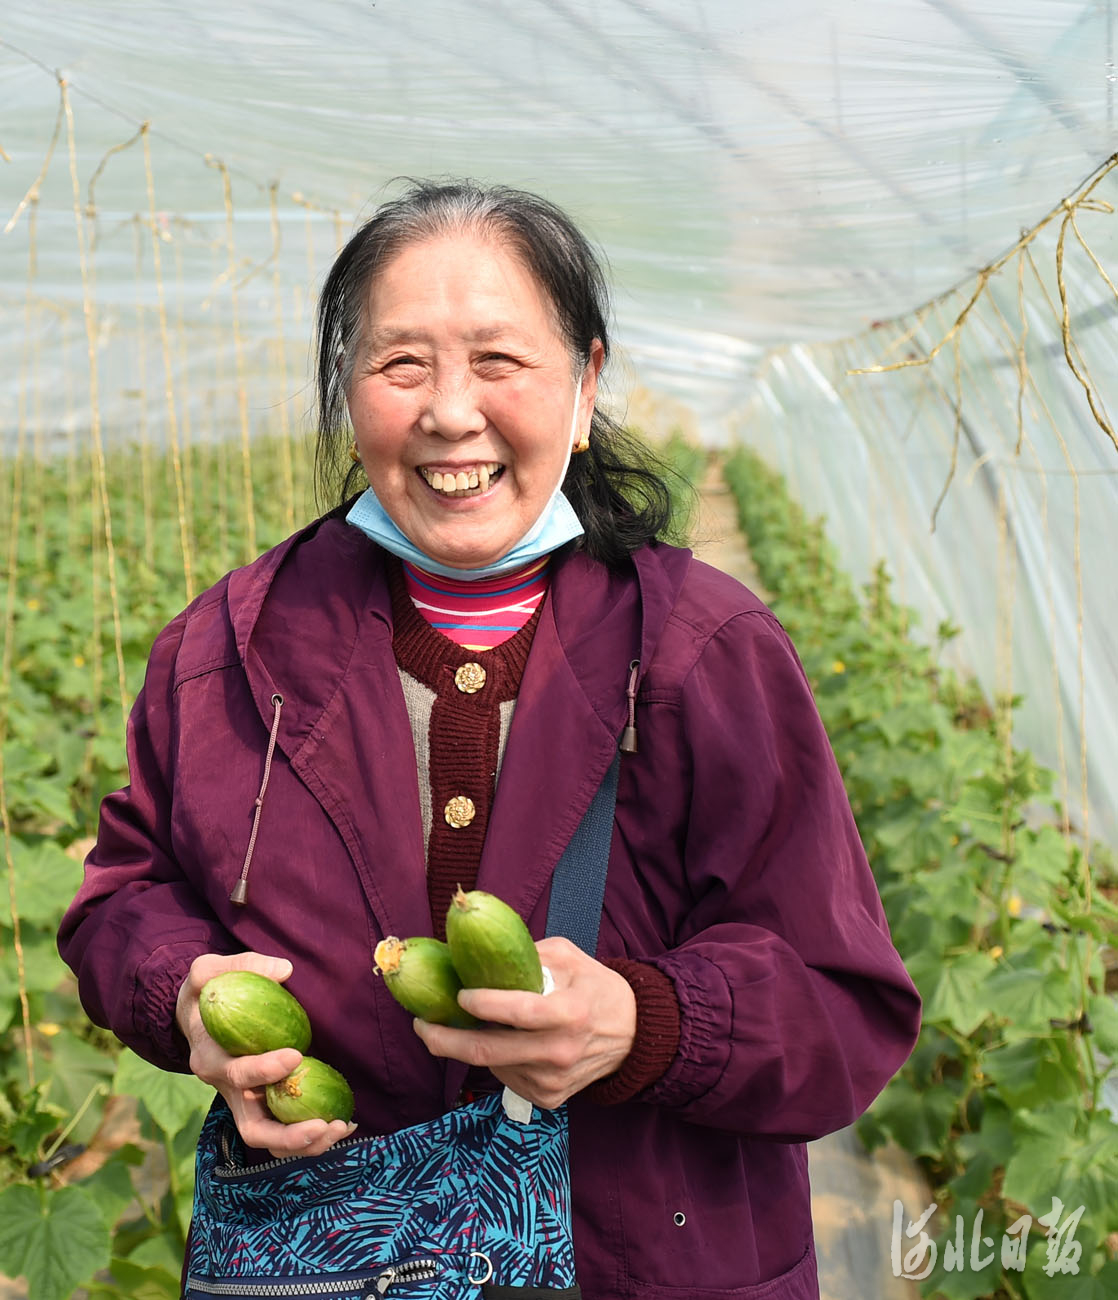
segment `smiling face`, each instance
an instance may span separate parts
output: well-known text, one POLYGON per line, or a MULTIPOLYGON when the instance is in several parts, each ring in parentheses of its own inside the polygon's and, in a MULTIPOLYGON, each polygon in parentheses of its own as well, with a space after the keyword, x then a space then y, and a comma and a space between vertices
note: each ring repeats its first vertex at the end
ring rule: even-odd
POLYGON ((396 526, 431 559, 458 569, 479 568, 499 560, 533 527, 558 484, 572 440, 572 414, 578 401, 573 440, 589 428, 603 352, 595 339, 588 364, 576 372, 551 301, 513 250, 482 233, 463 232, 407 246, 382 268, 371 283, 364 339, 346 395, 356 444, 371 487, 396 526))

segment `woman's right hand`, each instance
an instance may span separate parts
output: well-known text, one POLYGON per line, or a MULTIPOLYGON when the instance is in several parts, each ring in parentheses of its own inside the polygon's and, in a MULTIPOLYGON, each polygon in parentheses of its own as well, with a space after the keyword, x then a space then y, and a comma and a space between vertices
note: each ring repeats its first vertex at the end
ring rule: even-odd
POLYGON ((229 970, 250 970, 282 983, 293 971, 290 961, 253 952, 231 955, 205 954, 195 959, 177 997, 176 1019, 190 1046, 190 1070, 217 1090, 228 1104, 245 1145, 268 1150, 274 1156, 317 1155, 353 1132, 357 1125, 314 1119, 287 1125, 274 1119, 265 1104, 265 1085, 281 1080, 299 1064, 303 1056, 291 1047, 251 1056, 233 1057, 217 1044, 203 1026, 199 1009, 199 995, 204 984, 214 976, 229 970))

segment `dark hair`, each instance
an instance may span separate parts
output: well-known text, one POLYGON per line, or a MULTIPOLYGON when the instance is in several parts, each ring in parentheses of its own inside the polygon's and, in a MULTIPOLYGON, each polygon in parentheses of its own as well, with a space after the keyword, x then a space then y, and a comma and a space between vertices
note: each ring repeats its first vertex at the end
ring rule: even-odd
MULTIPOLYGON (((450 233, 471 230, 494 235, 516 252, 552 301, 574 365, 580 369, 589 361, 592 342, 599 338, 608 360, 608 292, 602 267, 584 236, 561 209, 535 194, 502 186, 483 186, 467 181, 413 181, 402 195, 383 204, 344 246, 328 274, 318 305, 317 374, 319 419, 315 461, 315 485, 322 507, 336 507, 360 488, 362 468, 348 456, 351 437, 345 399, 363 337, 369 288, 378 271, 407 246, 450 233)), ((669 533, 672 520, 671 472, 641 440, 596 407, 591 420, 589 451, 572 456, 563 489, 584 527, 583 549, 603 563, 616 564, 640 545, 669 533)))

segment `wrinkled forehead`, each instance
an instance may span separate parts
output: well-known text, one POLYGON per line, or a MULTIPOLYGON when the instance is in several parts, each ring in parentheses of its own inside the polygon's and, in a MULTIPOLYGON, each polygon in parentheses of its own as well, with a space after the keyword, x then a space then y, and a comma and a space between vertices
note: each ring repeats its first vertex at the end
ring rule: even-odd
MULTIPOLYGON (((405 257, 409 261, 409 270, 420 271, 429 252, 432 264, 459 266, 465 275, 478 266, 480 256, 496 254, 500 258, 507 258, 516 275, 527 277, 536 292, 532 309, 542 308, 574 360, 576 351, 564 329, 562 315, 551 292, 531 263, 519 241, 507 231, 473 222, 454 228, 402 240, 386 251, 368 273, 361 291, 361 330, 363 347, 373 345, 379 332, 376 307, 378 287, 405 257)), ((490 330, 495 334, 503 327, 516 324, 515 316, 509 312, 509 318, 493 325, 490 330)), ((521 296, 526 315, 528 307, 527 299, 521 296)))

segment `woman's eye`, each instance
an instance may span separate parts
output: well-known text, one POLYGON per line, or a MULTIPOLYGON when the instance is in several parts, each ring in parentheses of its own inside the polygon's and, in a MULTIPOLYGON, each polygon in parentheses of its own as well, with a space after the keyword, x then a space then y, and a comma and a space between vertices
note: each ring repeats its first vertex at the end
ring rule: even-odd
POLYGON ((394 357, 383 364, 382 369, 387 370, 395 368, 401 368, 418 365, 419 362, 417 358, 410 356, 394 357))

